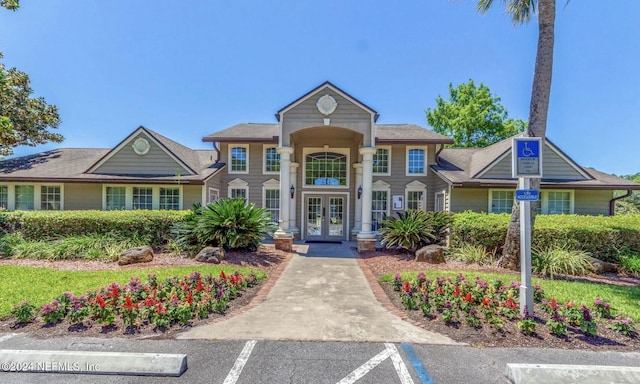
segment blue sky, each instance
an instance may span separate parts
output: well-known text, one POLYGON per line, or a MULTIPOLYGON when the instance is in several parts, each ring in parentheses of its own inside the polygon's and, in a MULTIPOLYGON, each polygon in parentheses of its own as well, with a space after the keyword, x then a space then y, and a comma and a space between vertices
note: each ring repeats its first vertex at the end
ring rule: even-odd
MULTIPOLYGON (((109 1, 25 0, 18 12, 0 11, 0 47, 6 67, 16 66, 30 75, 35 94, 58 106, 62 120, 59 130, 67 139, 61 144, 16 149, 16 154, 22 155, 58 147, 113 147, 140 124, 193 148, 211 148, 200 140, 203 136, 242 122, 276 122, 273 113, 327 79, 380 113, 379 123, 415 123, 426 127, 425 109, 434 106, 437 95, 448 96, 448 85, 472 80, 485 83, 501 99, 511 116, 527 120, 537 37, 537 20, 515 28, 498 3, 488 15, 477 14, 473 0, 406 0, 401 2, 370 0, 278 1, 192 1, 140 0, 124 2, 109 1)), ((580 164, 618 175, 640 172, 639 130, 640 42, 640 0, 619 0, 605 8, 601 0, 558 1, 554 71, 547 133, 549 138, 580 164)))

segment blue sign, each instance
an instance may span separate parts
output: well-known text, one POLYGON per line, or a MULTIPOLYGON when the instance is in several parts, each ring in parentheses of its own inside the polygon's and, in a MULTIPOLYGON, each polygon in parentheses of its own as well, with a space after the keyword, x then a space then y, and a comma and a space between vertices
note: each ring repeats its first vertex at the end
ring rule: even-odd
POLYGON ((516 201, 538 201, 539 199, 539 190, 531 189, 527 189, 523 190, 516 190, 516 195, 515 193, 516 201))
POLYGON ((540 158, 540 150, 539 146, 540 142, 532 140, 516 140, 517 148, 517 156, 519 159, 534 158, 540 158))

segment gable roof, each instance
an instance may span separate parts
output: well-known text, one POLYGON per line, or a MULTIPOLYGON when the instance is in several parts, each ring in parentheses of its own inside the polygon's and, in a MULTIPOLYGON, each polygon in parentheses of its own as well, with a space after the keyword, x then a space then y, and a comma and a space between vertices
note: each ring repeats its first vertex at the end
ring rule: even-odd
POLYGON ((287 105, 279 110, 275 115, 277 120, 280 121, 280 116, 284 113, 296 106, 313 94, 324 88, 328 88, 344 97, 345 98, 370 113, 374 116, 374 122, 378 120, 379 114, 375 110, 368 106, 349 94, 328 81, 326 81, 297 99, 287 105))
MULTIPOLYGON (((484 148, 445 148, 439 155, 438 164, 430 166, 432 170, 442 179, 452 186, 465 187, 495 187, 512 188, 518 181, 512 178, 481 178, 482 175, 503 159, 511 154, 511 137, 484 148)), ((588 171, 576 163, 550 141, 546 138, 545 143, 552 150, 559 154, 570 165, 585 175, 585 180, 568 180, 542 178, 541 185, 550 188, 605 189, 640 189, 640 184, 589 168, 588 171)))

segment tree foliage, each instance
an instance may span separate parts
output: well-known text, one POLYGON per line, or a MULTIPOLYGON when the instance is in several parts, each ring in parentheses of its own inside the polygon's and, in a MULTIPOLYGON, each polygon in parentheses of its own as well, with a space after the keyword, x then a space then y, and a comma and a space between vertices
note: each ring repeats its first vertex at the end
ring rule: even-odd
POLYGON ((0 7, 3 7, 9 10, 16 10, 18 7, 19 9, 19 0, 0 0, 0 7))
MULTIPOLYGON (((620 200, 616 200, 615 214, 636 214, 640 213, 640 191, 634 190, 630 196, 620 200)), ((619 177, 621 177, 635 182, 640 184, 640 172, 632 175, 623 175, 619 177)), ((616 196, 621 196, 624 192, 616 192, 616 196)))
MULTIPOLYGON (((0 62, 0 155, 9 155, 13 153, 13 148, 20 145, 33 146, 50 142, 63 142, 63 135, 57 134, 49 131, 58 127, 60 123, 57 107, 53 105, 49 105, 43 97, 31 97, 33 90, 30 86, 29 76, 15 68, 5 69, 4 63, 0 62)), ((0 52, 0 60, 3 56, 0 52)))
POLYGON ((500 103, 501 99, 491 93, 489 87, 481 83, 477 87, 473 80, 467 82, 454 87, 450 82, 449 87, 449 98, 445 100, 440 95, 436 99, 437 107, 427 109, 426 114, 428 123, 439 133, 453 138, 455 147, 485 147, 524 131, 527 123, 520 119, 509 119, 507 110, 500 103))

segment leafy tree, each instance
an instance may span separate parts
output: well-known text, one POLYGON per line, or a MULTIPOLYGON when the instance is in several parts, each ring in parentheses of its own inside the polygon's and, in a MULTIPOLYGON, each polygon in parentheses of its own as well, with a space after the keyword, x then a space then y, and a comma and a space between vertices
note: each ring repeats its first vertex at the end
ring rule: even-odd
POLYGON ((436 99, 437 106, 432 109, 427 109, 426 114, 428 123, 439 133, 453 138, 455 147, 485 147, 524 131, 526 124, 523 120, 509 118, 505 107, 500 104, 500 98, 491 94, 490 89, 482 83, 477 87, 472 79, 468 83, 461 84, 454 88, 450 82, 449 87, 449 99, 446 100, 439 96, 436 99))
MULTIPOLYGON (((617 214, 636 214, 640 213, 640 191, 636 190, 632 192, 631 196, 616 201, 615 212, 617 214)), ((640 184, 640 172, 632 175, 623 175, 619 177, 621 177, 635 182, 640 184)), ((616 196, 620 196, 624 194, 621 192, 616 194, 616 196)))
MULTIPOLYGON (((50 142, 62 142, 64 138, 59 134, 50 132, 49 128, 57 128, 60 123, 57 107, 53 105, 49 105, 43 97, 31 98, 33 91, 30 85, 30 80, 27 74, 14 68, 6 70, 4 64, 0 62, 0 155, 9 155, 13 153, 13 148, 20 145, 33 146, 50 142)), ((0 60, 3 56, 0 52, 0 60)))
POLYGON ((3 7, 9 10, 16 10, 18 7, 19 9, 19 0, 0 0, 0 7, 3 7))
MULTIPOLYGON (((501 0, 502 4, 506 7, 506 11, 512 18, 513 23, 517 25, 527 23, 530 19, 532 14, 537 13, 538 17, 538 40, 528 122, 527 136, 545 138, 552 77, 556 3, 556 0, 501 0)), ((514 202, 511 219, 509 225, 502 256, 498 262, 498 266, 516 270, 520 268, 520 226, 519 209, 514 202)), ((493 0, 477 0, 477 8, 479 12, 485 13, 490 9, 494 2, 493 0)), ((531 204, 531 213, 532 228, 535 221, 536 204, 531 204)), ((539 189, 539 179, 532 179, 531 188, 539 189)))

